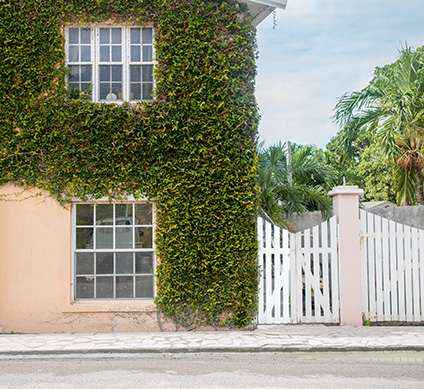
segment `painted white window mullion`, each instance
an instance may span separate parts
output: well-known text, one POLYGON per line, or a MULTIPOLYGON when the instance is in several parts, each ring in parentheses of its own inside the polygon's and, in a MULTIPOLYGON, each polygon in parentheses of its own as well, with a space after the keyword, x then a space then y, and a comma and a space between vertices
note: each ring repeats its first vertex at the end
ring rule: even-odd
POLYGON ((97 34, 98 36, 98 28, 92 28, 92 48, 91 52, 92 56, 92 90, 93 101, 98 101, 98 76, 97 78, 98 72, 98 53, 99 49, 98 40, 97 34))
POLYGON ((156 283, 155 281, 156 275, 156 247, 155 243, 156 225, 156 202, 152 202, 152 238, 153 258, 153 273, 154 277, 153 288, 153 293, 155 297, 157 293, 156 283))
POLYGON ((127 32, 130 31, 128 27, 122 29, 122 44, 123 76, 123 101, 130 101, 129 83, 129 76, 128 72, 129 66, 130 44, 129 45, 130 34, 127 32))
POLYGON ((113 250, 115 253, 116 243, 116 204, 113 204, 113 225, 112 223, 113 231, 113 242, 112 244, 113 250))
MULTIPOLYGON (((156 65, 156 61, 155 42, 155 31, 152 27, 152 56, 153 72, 155 71, 156 65)), ((155 95, 156 85, 156 80, 154 76, 153 77, 153 92, 152 99, 155 95)))
MULTIPOLYGON (((94 251, 93 258, 94 263, 93 266, 93 279, 94 277, 93 284, 93 296, 95 300, 97 297, 97 292, 96 294, 97 288, 97 263, 96 252, 97 251, 94 251)), ((93 238, 92 249, 96 250, 96 246, 97 246, 96 241, 97 230, 96 225, 96 207, 97 206, 93 205, 93 220, 92 224, 93 232, 93 238)))
POLYGON ((65 57, 66 65, 68 65, 69 61, 69 28, 65 28, 64 34, 65 36, 65 57))
MULTIPOLYGON (((72 238, 71 247, 71 255, 72 261, 71 265, 72 277, 71 294, 72 293, 71 297, 71 301, 73 301, 76 295, 76 279, 77 275, 76 268, 76 217, 76 204, 72 204, 72 208, 71 209, 72 213, 71 217, 72 227, 72 235, 71 240, 72 238)), ((66 34, 67 29, 64 33, 66 34)))

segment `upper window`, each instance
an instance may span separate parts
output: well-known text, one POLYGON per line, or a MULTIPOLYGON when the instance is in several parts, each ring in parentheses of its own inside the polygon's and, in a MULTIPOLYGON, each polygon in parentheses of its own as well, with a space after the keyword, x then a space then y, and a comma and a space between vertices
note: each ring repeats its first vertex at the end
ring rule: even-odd
POLYGON ((73 96, 79 97, 83 91, 90 100, 98 102, 114 102, 148 100, 152 99, 154 56, 153 42, 154 38, 152 28, 130 27, 70 27, 66 29, 66 42, 67 64, 69 68, 68 84, 73 96))
POLYGON ((75 300, 92 299, 113 299, 154 298, 154 275, 155 267, 154 244, 153 203, 117 203, 75 204, 73 210, 74 225, 73 229, 74 275, 74 296, 75 300))

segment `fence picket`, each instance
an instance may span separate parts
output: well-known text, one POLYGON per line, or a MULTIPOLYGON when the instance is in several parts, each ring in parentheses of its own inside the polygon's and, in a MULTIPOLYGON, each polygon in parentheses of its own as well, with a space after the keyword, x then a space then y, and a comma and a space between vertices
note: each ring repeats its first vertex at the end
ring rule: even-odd
POLYGON ((405 290, 406 312, 406 321, 413 321, 413 307, 412 300, 413 302, 412 285, 412 264, 411 241, 411 227, 405 225, 404 230, 404 234, 405 238, 404 240, 405 262, 405 290))
POLYGON ((396 239, 397 247, 397 253, 398 279, 397 277, 398 285, 398 308, 399 312, 398 319, 400 321, 406 321, 406 312, 405 289, 405 250, 404 248, 405 244, 405 240, 404 225, 397 223, 396 227, 397 235, 396 239))
POLYGON ((420 292, 421 290, 420 299, 420 307, 421 319, 423 322, 424 318, 424 230, 420 230, 419 233, 419 258, 420 280, 420 292))
MULTIPOLYGON (((264 225, 264 219, 260 217, 257 220, 257 226, 259 246, 259 262, 260 270, 264 269, 263 268, 264 262, 264 253, 263 255, 264 241, 263 231, 264 225)), ((263 322, 264 318, 263 315, 265 307, 264 294, 264 278, 263 274, 260 274, 259 283, 258 309, 258 320, 263 322)))
POLYGON ((304 277, 303 285, 303 290, 305 294, 304 305, 305 303, 305 315, 306 321, 312 321, 312 292, 311 288, 312 284, 311 253, 311 249, 310 242, 311 242, 310 229, 306 229, 304 232, 304 237, 302 249, 302 254, 304 259, 302 265, 304 277))
POLYGON ((369 302, 368 283, 369 277, 367 256, 368 254, 368 241, 367 218, 367 214, 364 210, 360 210, 360 218, 361 244, 361 265, 362 287, 362 294, 363 298, 362 305, 362 310, 366 319, 369 320, 369 302))
POLYGON ((330 260, 331 275, 330 286, 331 295, 332 317, 332 322, 338 322, 339 320, 340 299, 339 270, 338 245, 338 226, 336 221, 336 217, 332 217, 329 221, 330 225, 330 236, 329 234, 330 250, 328 255, 328 259, 330 260))
POLYGON ((276 249, 274 252, 274 288, 273 292, 274 296, 273 301, 275 301, 274 310, 274 316, 277 321, 281 318, 281 303, 282 305, 281 296, 281 288, 283 287, 281 277, 282 270, 281 269, 281 265, 282 265, 280 256, 281 244, 280 228, 278 226, 274 226, 274 248, 276 249))
POLYGON ((374 215, 368 215, 368 223, 368 234, 373 234, 368 241, 368 252, 369 264, 368 268, 369 272, 369 278, 368 285, 369 289, 370 313, 370 320, 377 320, 377 296, 376 289, 377 291, 376 260, 376 255, 375 232, 375 220, 374 215))
POLYGON ((265 277, 266 283, 265 281, 266 291, 266 307, 265 314, 267 322, 273 323, 272 316, 272 311, 273 305, 271 305, 272 291, 272 248, 271 244, 272 240, 272 230, 271 232, 272 227, 271 223, 266 223, 265 238, 266 236, 266 246, 265 250, 266 260, 265 277))
POLYGON ((392 320, 396 320, 398 316, 398 282, 397 263, 396 240, 392 237, 396 235, 396 223, 393 221, 389 221, 390 241, 389 239, 390 277, 390 313, 392 320))
POLYGON ((383 316, 385 321, 391 321, 390 296, 390 273, 389 275, 390 267, 389 239, 389 220, 385 218, 381 218, 382 230, 382 237, 381 235, 382 243, 381 249, 382 271, 382 277, 383 294, 384 298, 383 303, 383 316))
POLYGON ((283 251, 281 254, 281 258, 283 267, 281 279, 282 281, 282 289, 283 294, 282 298, 283 304, 283 314, 284 322, 290 322, 290 285, 289 281, 290 265, 290 257, 289 236, 289 232, 286 230, 282 230, 282 243, 283 251))
POLYGON ((413 321, 421 321, 420 302, 420 293, 418 256, 419 256, 418 247, 419 247, 418 240, 418 229, 414 228, 411 228, 411 239, 412 261, 412 278, 413 310, 413 321))
POLYGON ((377 320, 384 321, 384 296, 383 287, 382 248, 381 249, 382 243, 381 230, 382 232, 381 223, 381 219, 379 216, 375 216, 374 218, 375 234, 375 256, 376 278, 376 300, 377 320))
POLYGON ((321 251, 319 255, 320 267, 322 274, 322 288, 321 305, 324 314, 322 318, 326 323, 327 319, 330 323, 333 319, 332 314, 332 310, 330 309, 331 303, 331 296, 330 291, 331 287, 330 280, 329 255, 328 242, 328 222, 321 223, 321 251))

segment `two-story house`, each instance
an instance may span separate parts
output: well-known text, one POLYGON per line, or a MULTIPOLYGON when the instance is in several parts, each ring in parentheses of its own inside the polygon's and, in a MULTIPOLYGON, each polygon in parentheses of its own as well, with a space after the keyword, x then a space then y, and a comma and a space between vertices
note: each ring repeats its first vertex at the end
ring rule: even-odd
POLYGON ((2 136, 0 159, 1 182, 0 195, 0 326, 3 332, 82 332, 170 330, 197 325, 217 324, 243 326, 254 316, 257 281, 255 215, 255 151, 257 116, 253 91, 254 75, 253 28, 276 8, 284 8, 286 0, 206 1, 105 1, 95 5, 80 1, 55 0, 47 3, 31 0, 24 6, 2 5, 1 48, 3 101, 0 116, 2 136))

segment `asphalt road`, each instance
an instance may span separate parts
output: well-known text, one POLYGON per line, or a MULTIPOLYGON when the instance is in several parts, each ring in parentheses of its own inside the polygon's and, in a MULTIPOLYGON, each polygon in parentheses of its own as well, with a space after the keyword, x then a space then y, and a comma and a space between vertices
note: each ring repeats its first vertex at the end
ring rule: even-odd
POLYGON ((159 388, 356 388, 424 388, 424 352, 395 352, 379 353, 367 352, 365 353, 203 353, 171 354, 90 354, 18 356, 0 356, 0 388, 159 388))

